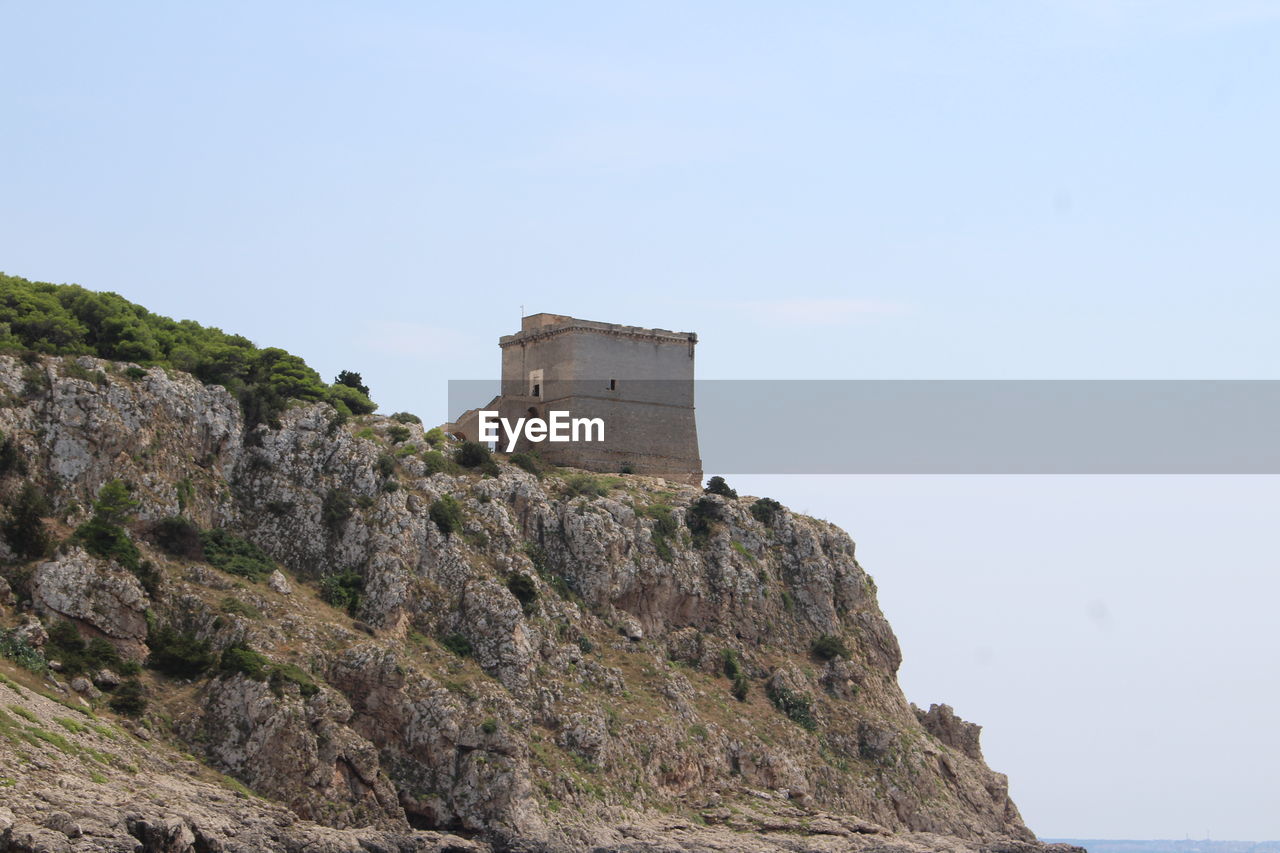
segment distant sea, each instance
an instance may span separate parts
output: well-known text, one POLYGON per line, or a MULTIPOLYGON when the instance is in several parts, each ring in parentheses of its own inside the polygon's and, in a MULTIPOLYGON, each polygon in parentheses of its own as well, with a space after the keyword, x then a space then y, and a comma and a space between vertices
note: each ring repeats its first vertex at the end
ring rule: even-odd
POLYGON ((1130 840, 1043 838, 1044 842, 1064 842, 1084 847, 1091 853, 1280 853, 1280 841, 1255 842, 1251 841, 1185 840, 1130 840))

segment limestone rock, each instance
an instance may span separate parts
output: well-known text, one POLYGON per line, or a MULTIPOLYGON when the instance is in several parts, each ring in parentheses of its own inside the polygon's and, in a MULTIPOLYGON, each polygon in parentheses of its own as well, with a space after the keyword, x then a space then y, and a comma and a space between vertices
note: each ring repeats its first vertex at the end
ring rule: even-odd
POLYGON ((122 654, 140 660, 146 653, 147 622, 144 615, 150 602, 145 590, 133 575, 109 562, 92 557, 81 548, 72 548, 66 554, 37 566, 32 577, 32 599, 37 611, 50 616, 77 621, 113 642, 122 654))
POLYGON ((293 587, 283 573, 278 570, 274 570, 270 575, 268 579, 268 586, 274 591, 283 595, 291 595, 293 591, 293 587))

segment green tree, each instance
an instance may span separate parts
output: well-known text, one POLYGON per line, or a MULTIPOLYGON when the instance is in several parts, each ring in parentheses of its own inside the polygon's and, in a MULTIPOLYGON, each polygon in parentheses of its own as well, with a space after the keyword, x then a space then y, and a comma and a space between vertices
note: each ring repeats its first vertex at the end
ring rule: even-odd
POLYGON ((0 527, 9 546, 16 554, 25 559, 35 559, 47 554, 51 546, 51 540, 42 518, 50 511, 47 499, 35 484, 28 482, 22 487, 11 506, 7 516, 0 527))

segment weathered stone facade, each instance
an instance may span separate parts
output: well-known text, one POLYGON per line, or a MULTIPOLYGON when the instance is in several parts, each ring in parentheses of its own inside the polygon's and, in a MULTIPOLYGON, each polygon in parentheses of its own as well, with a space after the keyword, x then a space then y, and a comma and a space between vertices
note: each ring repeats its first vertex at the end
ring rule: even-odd
MULTIPOLYGON (((589 321, 561 315, 541 313, 523 318, 520 332, 500 338, 502 353, 502 394, 482 408, 499 411, 503 418, 548 417, 550 412, 565 411, 575 418, 601 418, 605 425, 604 440, 537 444, 536 449, 548 462, 602 472, 629 471, 698 485, 702 476, 694 409, 694 356, 697 334, 589 321)), ((478 440, 478 409, 469 411, 448 427, 455 435, 478 440)), ((519 451, 536 447, 522 440, 519 451)))

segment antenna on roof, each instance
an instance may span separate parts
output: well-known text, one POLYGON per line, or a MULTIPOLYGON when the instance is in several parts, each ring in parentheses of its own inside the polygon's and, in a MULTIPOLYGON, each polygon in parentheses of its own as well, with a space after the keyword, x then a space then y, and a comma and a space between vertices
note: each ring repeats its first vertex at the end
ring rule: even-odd
POLYGON ((520 318, 522 322, 524 315, 524 306, 522 303, 520 306, 520 318))

